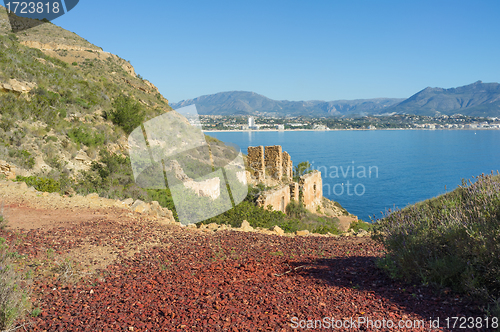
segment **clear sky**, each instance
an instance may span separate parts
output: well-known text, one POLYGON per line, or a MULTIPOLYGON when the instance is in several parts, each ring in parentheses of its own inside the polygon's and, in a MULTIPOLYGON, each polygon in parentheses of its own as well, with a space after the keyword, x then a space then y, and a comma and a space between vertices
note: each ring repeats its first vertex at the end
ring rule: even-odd
POLYGON ((94 44, 131 62, 138 74, 154 83, 166 98, 173 102, 219 92, 235 90, 252 91, 276 100, 329 100, 386 97, 406 98, 428 86, 448 88, 469 84, 479 80, 486 82, 500 82, 500 1, 444 1, 368 0, 288 1, 266 0, 198 1, 184 0, 178 1, 80 0, 79 4, 70 12, 53 22, 78 34, 94 44))

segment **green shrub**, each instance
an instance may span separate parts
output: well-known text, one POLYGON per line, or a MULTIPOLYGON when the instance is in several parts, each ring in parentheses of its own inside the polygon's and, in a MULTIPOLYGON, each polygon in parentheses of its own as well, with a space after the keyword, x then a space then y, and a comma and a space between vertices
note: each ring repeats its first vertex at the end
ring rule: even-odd
POLYGON ((72 62, 73 67, 74 66, 77 66, 79 64, 76 62, 72 62))
POLYGON ((145 113, 141 105, 130 97, 123 95, 118 96, 112 104, 114 108, 110 113, 110 117, 113 123, 121 127, 128 135, 137 127, 141 125, 145 118, 145 113))
POLYGON ((21 273, 17 271, 13 264, 12 255, 4 238, 0 238, 0 266, 2 267, 0 270, 0 328, 2 331, 11 328, 15 322, 17 320, 23 317, 25 310, 29 308, 28 290, 25 286, 25 276, 21 273))
POLYGON ((60 182, 54 179, 50 178, 46 178, 34 176, 25 177, 21 176, 17 176, 15 181, 20 182, 25 182, 28 186, 32 186, 39 191, 52 193, 53 192, 61 192, 61 187, 60 182))
POLYGON ((365 222, 361 220, 357 220, 357 221, 351 223, 349 229, 354 231, 355 232, 359 232, 360 230, 371 231, 373 227, 370 223, 365 222))
POLYGON ((20 163, 20 166, 30 169, 34 168, 35 162, 34 156, 33 158, 31 154, 31 153, 26 150, 22 150, 13 149, 9 150, 9 157, 19 159, 20 163))
POLYGON ((286 213, 288 217, 293 218, 299 218, 299 219, 306 215, 308 211, 307 210, 304 206, 302 202, 296 202, 295 200, 291 200, 289 204, 286 207, 286 213))
POLYGON ((417 280, 425 284, 430 284, 440 287, 449 287, 457 291, 476 296, 484 301, 500 299, 500 246, 498 240, 500 236, 500 176, 480 175, 474 183, 463 181, 462 185, 454 191, 430 200, 410 206, 402 210, 390 211, 386 217, 374 224, 375 238, 384 244, 388 254, 380 264, 392 275, 413 281, 417 280))
POLYGON ((104 144, 105 139, 105 135, 100 133, 95 133, 88 128, 83 126, 79 126, 81 127, 74 128, 68 131, 68 135, 75 143, 79 144, 83 144, 89 147, 100 146, 104 144))

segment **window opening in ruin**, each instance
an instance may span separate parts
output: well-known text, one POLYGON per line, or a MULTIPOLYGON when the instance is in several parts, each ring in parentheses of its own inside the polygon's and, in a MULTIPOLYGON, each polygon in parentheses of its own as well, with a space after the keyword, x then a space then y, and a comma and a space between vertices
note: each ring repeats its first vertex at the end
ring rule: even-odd
POLYGON ((285 212, 285 205, 284 207, 285 203, 284 200, 284 196, 282 196, 281 201, 281 206, 280 210, 283 212, 285 212))

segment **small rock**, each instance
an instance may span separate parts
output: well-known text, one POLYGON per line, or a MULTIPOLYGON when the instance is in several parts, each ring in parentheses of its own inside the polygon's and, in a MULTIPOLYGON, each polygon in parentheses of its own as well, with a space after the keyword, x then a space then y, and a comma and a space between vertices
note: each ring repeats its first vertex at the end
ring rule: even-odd
POLYGON ((307 230, 299 230, 295 232, 296 235, 301 236, 306 236, 310 234, 311 233, 307 230))
POLYGON ((19 184, 19 188, 23 190, 29 189, 28 188, 28 187, 26 183, 24 182, 20 182, 19 184))
POLYGON ((276 226, 273 226, 270 230, 277 234, 278 235, 284 235, 284 233, 283 228, 282 230, 279 226, 275 225, 276 226))
POLYGON ((366 230, 362 229, 355 235, 358 237, 362 237, 369 236, 369 234, 366 230))
POLYGON ((147 212, 150 208, 149 204, 146 203, 140 200, 136 200, 132 205, 131 207, 132 211, 136 212, 143 213, 147 212))
POLYGON ((166 214, 163 209, 157 201, 152 201, 150 206, 149 213, 150 215, 154 215, 160 218, 161 217, 165 217, 166 215, 166 214))
POLYGON ((43 191, 42 196, 47 196, 50 194, 48 192, 44 192, 43 191))
POLYGON ((135 201, 131 198, 128 198, 124 200, 121 202, 125 205, 129 206, 133 204, 134 202, 135 201))
POLYGON ((211 230, 215 230, 219 228, 219 225, 215 223, 211 223, 206 226, 206 227, 211 230))
POLYGON ((243 220, 242 224, 241 222, 240 230, 247 232, 253 231, 254 230, 252 226, 251 227, 247 220, 243 220))
POLYGON ((65 191, 65 194, 69 196, 74 196, 76 193, 74 189, 70 187, 69 189, 65 191))

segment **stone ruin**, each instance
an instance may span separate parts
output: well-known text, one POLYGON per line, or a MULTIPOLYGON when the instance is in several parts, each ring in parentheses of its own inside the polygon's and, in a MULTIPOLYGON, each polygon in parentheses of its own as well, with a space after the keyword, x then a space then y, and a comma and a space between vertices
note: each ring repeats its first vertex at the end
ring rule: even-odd
POLYGON ((322 183, 321 172, 316 170, 301 177, 298 182, 292 182, 293 176, 293 163, 290 156, 286 151, 282 151, 282 147, 278 145, 274 146, 266 146, 248 147, 248 157, 247 162, 251 179, 259 183, 269 183, 268 179, 279 185, 275 189, 269 190, 262 193, 257 200, 257 205, 265 208, 272 205, 273 210, 285 212, 286 207, 291 200, 302 201, 306 209, 312 212, 317 212, 318 208, 322 211, 322 183))
POLYGON ((286 151, 282 151, 282 147, 278 145, 273 146, 266 146, 248 147, 248 165, 250 169, 250 174, 252 178, 258 182, 262 182, 267 178, 277 181, 291 181, 293 177, 293 164, 290 156, 286 151))
POLYGON ((305 208, 312 212, 317 212, 318 208, 322 211, 322 196, 323 198, 322 189, 322 184, 321 171, 315 170, 310 173, 301 176, 299 180, 299 184, 301 199, 304 204, 305 208))

